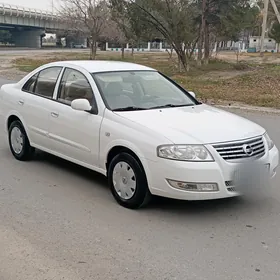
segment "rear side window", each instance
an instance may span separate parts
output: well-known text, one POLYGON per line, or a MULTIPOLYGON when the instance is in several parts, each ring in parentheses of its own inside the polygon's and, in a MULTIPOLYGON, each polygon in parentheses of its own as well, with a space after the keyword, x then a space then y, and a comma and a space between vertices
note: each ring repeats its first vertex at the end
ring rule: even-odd
POLYGON ((24 91, 31 92, 33 93, 35 88, 36 80, 37 82, 38 73, 36 74, 29 79, 25 84, 22 89, 24 91))
POLYGON ((30 78, 25 84, 22 89, 28 92, 37 94, 45 97, 52 98, 56 84, 57 80, 62 69, 62 67, 51 67, 41 71, 30 78))

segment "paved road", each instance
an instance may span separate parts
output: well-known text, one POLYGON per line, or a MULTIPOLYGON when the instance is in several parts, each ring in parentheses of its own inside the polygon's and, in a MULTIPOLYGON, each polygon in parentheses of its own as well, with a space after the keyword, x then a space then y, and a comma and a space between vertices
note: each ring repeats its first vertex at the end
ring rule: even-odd
MULTIPOLYGON (((246 199, 238 199, 204 202, 180 202, 157 198, 149 208, 138 211, 130 211, 119 206, 114 202, 106 185, 106 180, 100 175, 40 152, 34 161, 26 163, 18 162, 12 158, 1 130, 0 138, 0 280, 7 280, 110 280, 138 279, 149 280, 162 279, 193 280, 280 280, 280 175, 276 177, 273 188, 267 195, 246 199)), ((280 148, 280 117, 274 116, 246 115, 266 127, 280 148)))

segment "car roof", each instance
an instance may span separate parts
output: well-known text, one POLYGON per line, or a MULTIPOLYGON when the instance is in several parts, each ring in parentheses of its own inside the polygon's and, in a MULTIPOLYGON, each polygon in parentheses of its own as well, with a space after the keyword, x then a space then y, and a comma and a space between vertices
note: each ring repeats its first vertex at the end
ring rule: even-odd
POLYGON ((48 66, 62 66, 69 67, 73 66, 74 67, 76 66, 84 68, 87 71, 91 73, 107 72, 114 71, 145 71, 143 70, 150 71, 156 71, 156 70, 145 66, 133 63, 123 62, 117 61, 113 61, 91 60, 78 60, 76 61, 59 61, 48 64, 48 66))

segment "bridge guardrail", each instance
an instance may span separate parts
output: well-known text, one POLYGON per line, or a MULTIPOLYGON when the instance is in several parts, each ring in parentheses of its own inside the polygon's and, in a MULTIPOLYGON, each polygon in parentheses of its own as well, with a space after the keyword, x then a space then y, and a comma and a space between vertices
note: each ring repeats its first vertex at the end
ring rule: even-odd
POLYGON ((59 21, 62 19, 57 15, 48 11, 40 10, 38 9, 28 8, 21 6, 8 4, 4 3, 0 3, 0 13, 2 13, 2 15, 6 15, 20 17, 18 16, 33 18, 38 19, 36 18, 48 20, 54 21, 53 20, 59 21))

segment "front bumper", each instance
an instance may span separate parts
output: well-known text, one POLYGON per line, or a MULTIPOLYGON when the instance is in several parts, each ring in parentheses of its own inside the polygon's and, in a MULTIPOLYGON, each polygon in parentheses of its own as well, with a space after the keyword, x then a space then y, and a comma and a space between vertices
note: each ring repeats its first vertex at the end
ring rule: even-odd
MULTIPOLYGON (((217 155, 214 162, 184 162, 160 159, 156 162, 151 161, 147 162, 147 177, 150 190, 152 194, 165 197, 183 200, 207 200, 234 197, 240 195, 231 184, 235 171, 240 165, 236 163, 229 163, 217 155), (220 187, 218 191, 201 192, 195 191, 190 191, 174 188, 168 183, 167 179, 181 182, 196 183, 216 183, 220 187)), ((279 164, 279 151, 275 145, 271 150, 266 152, 264 156, 256 161, 262 165, 266 165, 269 164, 269 176, 271 180, 276 174, 276 170, 279 164)))

